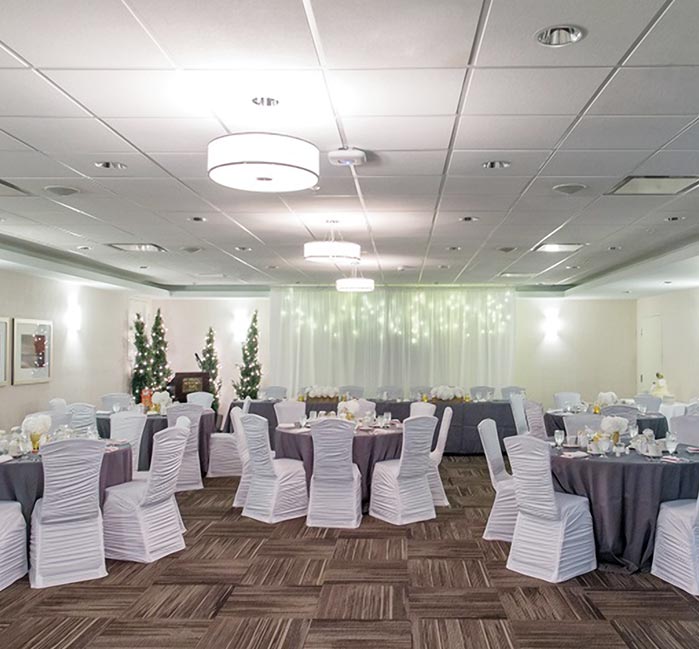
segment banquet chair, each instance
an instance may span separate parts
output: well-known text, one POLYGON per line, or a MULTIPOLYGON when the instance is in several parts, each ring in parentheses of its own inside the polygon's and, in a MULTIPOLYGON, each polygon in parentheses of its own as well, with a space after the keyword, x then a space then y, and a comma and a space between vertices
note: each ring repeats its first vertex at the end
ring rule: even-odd
POLYGON ((188 404, 176 404, 167 408, 167 421, 168 427, 176 427, 180 417, 186 417, 190 422, 190 433, 187 439, 187 443, 180 469, 176 487, 176 492, 194 490, 203 488, 199 451, 199 432, 201 416, 203 411, 202 405, 188 404))
MULTIPOLYGON (((228 432, 215 432, 210 435, 210 444, 209 463, 207 473, 207 477, 223 477, 240 476, 242 473, 242 463, 239 449, 238 436, 235 431, 232 412, 230 413, 231 421, 234 427, 232 433, 228 432)), ((234 410, 241 411, 240 407, 235 406, 234 410)))
POLYGON ((568 415, 563 418, 566 435, 576 435, 580 432, 583 432, 587 427, 594 431, 599 431, 603 415, 589 414, 584 414, 574 414, 568 415))
POLYGON ((417 401, 411 403, 410 406, 409 417, 421 416, 434 416, 436 409, 436 405, 429 402, 417 401))
POLYGON ((53 398, 48 401, 50 410, 60 413, 67 413, 67 403, 65 399, 59 398, 53 398))
POLYGON ((250 459, 241 419, 244 413, 241 408, 237 406, 231 409, 231 420, 233 428, 233 434, 235 438, 241 464, 241 477, 234 498, 233 507, 244 507, 249 489, 252 475, 252 471, 250 463, 250 459))
POLYGON ((51 418, 51 425, 48 433, 54 433, 61 426, 65 425, 69 426, 71 423, 72 415, 67 412, 60 412, 52 410, 44 411, 27 414, 24 419, 39 415, 45 415, 51 418))
POLYGON ((67 406, 67 412, 71 414, 71 422, 70 424, 73 430, 85 433, 91 427, 96 428, 97 424, 96 415, 96 410, 95 406, 85 403, 72 403, 67 406))
POLYGON ((187 393, 187 403, 203 406, 201 407, 208 409, 212 408, 214 397, 212 393, 204 391, 199 391, 195 392, 187 393))
POLYGON ((253 519, 272 524, 306 515, 308 510, 308 500, 306 476, 303 464, 300 460, 288 459, 273 459, 271 454, 268 423, 266 419, 258 415, 249 414, 242 415, 240 419, 249 454, 251 474, 250 485, 242 515, 253 519))
POLYGON ((646 412, 651 412, 655 413, 659 412, 660 407, 662 403, 662 399, 660 397, 656 397, 649 394, 638 394, 633 397, 634 402, 638 405, 646 407, 646 412))
POLYGON ((359 398, 358 401, 359 405, 359 409, 357 414, 357 418, 360 418, 371 415, 371 416, 375 416, 376 412, 376 403, 363 398, 359 398))
POLYGON ((380 398, 384 398, 384 394, 387 400, 396 400, 402 398, 403 395, 403 391, 402 387, 391 385, 386 385, 377 387, 377 393, 380 398))
POLYGON ((267 399, 276 399, 281 400, 286 399, 287 395, 287 388, 282 386, 269 386, 263 389, 262 391, 267 399))
POLYGON ((31 588, 41 588, 100 578, 107 575, 104 551, 102 514, 100 508, 99 486, 101 467, 105 451, 104 440, 70 439, 45 444, 40 450, 43 465, 44 481, 43 497, 36 502, 31 518, 30 562, 29 579, 31 588))
POLYGON ((602 416, 618 416, 626 419, 631 427, 637 424, 637 420, 640 413, 636 406, 624 405, 618 404, 620 405, 612 405, 601 408, 601 412, 602 416))
POLYGON ((582 403, 581 394, 576 392, 558 392, 553 395, 555 407, 560 410, 564 410, 567 406, 571 407, 579 405, 582 403))
POLYGON ((523 394, 527 391, 523 388, 518 386, 507 386, 501 388, 501 395, 503 400, 509 400, 512 394, 523 394))
POLYGON ((435 518, 436 514, 428 478, 428 474, 430 466, 429 457, 434 432, 438 418, 431 416, 408 417, 404 422, 403 442, 400 459, 380 461, 375 463, 373 472, 369 514, 373 517, 395 525, 404 525, 435 518))
POLYGON ((470 395, 472 399, 477 399, 479 394, 481 399, 489 400, 493 398, 495 393, 495 388, 490 386, 480 385, 482 386, 475 386, 470 388, 470 395))
POLYGON ((242 411, 244 414, 248 414, 250 410, 252 399, 248 396, 243 400, 242 411))
POLYGON ((450 505, 444 489, 439 470, 443 455, 451 423, 453 412, 452 407, 446 407, 443 413, 435 449, 430 452, 429 456, 428 479, 434 505, 449 507, 450 505))
POLYGON ((305 402, 286 399, 274 404, 274 409, 278 424, 292 424, 300 421, 305 416, 306 410, 306 406, 305 402))
POLYGON ((692 402, 686 406, 685 413, 685 415, 688 415, 695 416, 699 415, 699 402, 692 402))
POLYGON ((545 424, 543 404, 525 399, 524 406, 528 432, 533 436, 545 441, 548 439, 548 435, 545 424))
POLYGON ((0 592, 4 589, 28 573, 26 524, 19 502, 11 501, 0 501, 0 592))
POLYGON ((354 433, 354 426, 352 422, 333 418, 323 420, 312 428, 313 453, 313 473, 311 479, 306 525, 312 527, 343 528, 358 528, 362 518, 361 496, 362 492, 360 471, 352 458, 354 433))
POLYGON ((122 410, 126 410, 132 405, 132 395, 125 393, 109 393, 101 396, 101 404, 102 410, 110 412, 114 411, 114 406, 118 404, 119 408, 122 410))
POLYGON ((350 398, 355 399, 363 398, 364 390, 363 386, 349 385, 345 385, 343 386, 339 386, 338 391, 340 395, 349 394, 350 398))
POLYGON ((670 430, 676 435, 678 444, 685 444, 691 446, 699 446, 699 416, 693 415, 680 416, 672 417, 670 421, 670 430))
POLYGON ((520 435, 528 433, 528 429, 525 408, 525 396, 521 393, 516 392, 509 395, 509 399, 516 430, 517 434, 520 435))
POLYGON ((103 511, 105 556, 111 559, 149 563, 185 548, 181 518, 174 493, 189 434, 188 427, 170 427, 154 434, 151 467, 147 480, 135 480, 106 488, 103 511))
POLYGON ((558 583, 597 569, 592 518, 588 498, 554 491, 550 463, 550 446, 528 434, 505 438, 505 445, 513 471, 518 512, 507 564, 509 570, 552 583, 558 583))
POLYGON ((511 542, 517 517, 517 503, 515 493, 515 483, 513 478, 507 471, 505 465, 495 421, 491 419, 485 419, 478 424, 479 435, 486 459, 492 486, 495 492, 495 497, 483 536, 484 540, 494 540, 511 542))
POLYGON ((147 416, 137 411, 123 411, 114 413, 110 417, 110 438, 116 440, 126 440, 130 444, 132 452, 132 462, 133 472, 138 472, 142 435, 146 424, 147 416))

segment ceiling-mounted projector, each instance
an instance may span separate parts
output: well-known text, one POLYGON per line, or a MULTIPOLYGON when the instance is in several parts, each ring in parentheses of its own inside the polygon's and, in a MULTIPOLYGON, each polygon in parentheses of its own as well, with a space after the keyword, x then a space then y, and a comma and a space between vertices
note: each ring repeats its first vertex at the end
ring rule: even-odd
POLYGON ((354 148, 348 148, 344 149, 339 149, 328 153, 328 159, 331 165, 336 166, 358 166, 363 165, 366 161, 366 155, 364 151, 354 148))

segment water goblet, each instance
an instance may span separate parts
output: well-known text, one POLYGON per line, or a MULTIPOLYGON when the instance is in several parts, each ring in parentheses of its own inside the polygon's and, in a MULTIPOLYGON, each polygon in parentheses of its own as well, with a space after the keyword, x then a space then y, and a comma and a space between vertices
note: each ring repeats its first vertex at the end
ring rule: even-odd
POLYGON ((599 448, 603 455, 603 457, 607 455, 611 449, 612 443, 610 439, 603 437, 599 442, 599 448))
POLYGON ((674 434, 668 433, 665 439, 665 446, 669 454, 673 455, 676 451, 678 446, 678 442, 677 438, 674 434))
POLYGON ((559 450, 562 444, 565 439, 565 432, 562 430, 555 430, 554 435, 554 440, 556 445, 559 450))
POLYGON ((112 410, 115 414, 116 413, 120 412, 121 408, 121 404, 117 402, 114 402, 112 406, 112 410))

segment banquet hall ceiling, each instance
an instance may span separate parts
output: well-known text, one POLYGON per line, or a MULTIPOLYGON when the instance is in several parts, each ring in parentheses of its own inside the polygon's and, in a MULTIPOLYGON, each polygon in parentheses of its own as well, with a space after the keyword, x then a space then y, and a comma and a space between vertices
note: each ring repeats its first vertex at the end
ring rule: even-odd
POLYGON ((362 271, 380 283, 572 284, 699 237, 699 190, 678 196, 611 196, 606 194, 628 175, 697 175, 699 171, 699 4, 694 0, 559 0, 550 3, 539 0, 207 0, 6 0, 0 27, 0 177, 25 193, 0 184, 0 235, 39 244, 165 285, 328 284, 341 274, 337 269, 303 262, 303 242, 328 236, 327 220, 336 220, 342 235, 363 245, 362 271), (280 195, 246 193, 219 186, 206 177, 206 146, 217 135, 254 130, 281 132, 310 140, 322 150, 319 188, 280 195), (536 43, 537 30, 564 22, 582 27, 586 36, 576 45, 549 49, 536 43), (369 162, 355 171, 328 165, 325 153, 346 145, 366 150, 369 162), (151 242, 168 249, 162 253, 127 253, 105 244, 151 242), (545 253, 531 250, 539 243, 586 243, 575 253, 545 253), (570 182, 587 186, 573 196, 557 193, 552 187, 570 182), (52 185, 75 187, 80 193, 61 197, 45 190, 52 185), (251 102, 254 97, 275 97, 279 105, 263 109, 251 102), (508 169, 484 169, 484 161, 509 160, 508 169), (126 169, 96 168, 97 161, 120 161, 126 169))

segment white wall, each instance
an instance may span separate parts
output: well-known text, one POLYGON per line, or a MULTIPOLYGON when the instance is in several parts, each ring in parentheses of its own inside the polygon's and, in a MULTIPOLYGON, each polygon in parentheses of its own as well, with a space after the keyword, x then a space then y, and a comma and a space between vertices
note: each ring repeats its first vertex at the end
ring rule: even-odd
POLYGON ((699 288, 669 292, 658 296, 637 299, 637 315, 639 323, 645 317, 656 315, 661 317, 662 336, 661 340, 662 348, 661 352, 662 366, 658 371, 662 371, 667 381, 669 391, 680 401, 687 401, 699 395, 699 373, 695 364, 699 356, 699 288))
POLYGON ((584 400, 593 400, 600 391, 615 391, 620 397, 635 395, 636 349, 636 305, 634 300, 603 300, 540 298, 517 298, 517 324, 515 362, 515 384, 525 387, 530 398, 551 406, 553 393, 559 391, 581 391, 584 400))
POLYGON ((47 383, 0 387, 0 430, 19 424, 26 413, 47 408, 49 398, 62 397, 69 401, 82 401, 96 403, 103 393, 126 390, 128 383, 127 340, 127 314, 128 294, 125 290, 93 288, 71 282, 44 278, 34 275, 0 269, 0 316, 53 320, 53 363, 51 380, 47 383), (67 325, 66 314, 70 305, 77 305, 81 313, 80 331, 71 330, 67 325))

